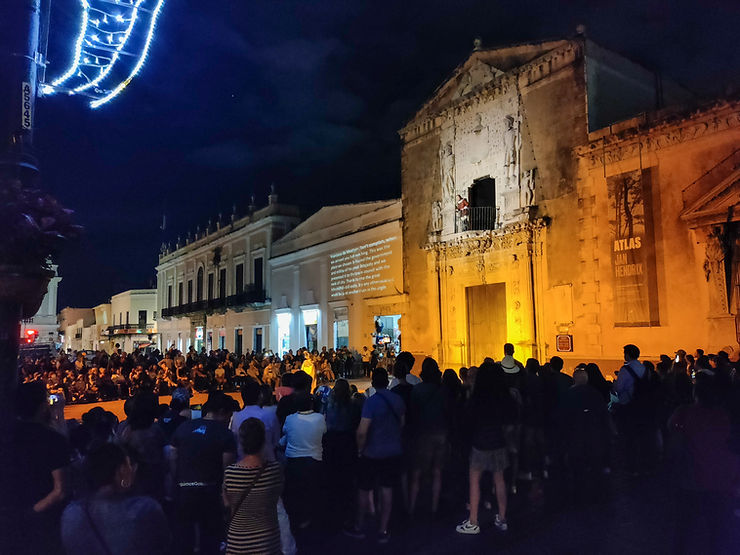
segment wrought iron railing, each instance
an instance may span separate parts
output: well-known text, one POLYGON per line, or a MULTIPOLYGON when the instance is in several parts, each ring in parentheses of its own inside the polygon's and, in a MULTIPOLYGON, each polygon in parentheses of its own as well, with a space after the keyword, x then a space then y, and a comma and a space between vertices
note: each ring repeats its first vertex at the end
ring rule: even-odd
POLYGON ((478 206, 467 208, 467 215, 464 216, 458 211, 455 218, 455 233, 467 231, 492 230, 497 228, 496 215, 497 209, 493 206, 478 206))

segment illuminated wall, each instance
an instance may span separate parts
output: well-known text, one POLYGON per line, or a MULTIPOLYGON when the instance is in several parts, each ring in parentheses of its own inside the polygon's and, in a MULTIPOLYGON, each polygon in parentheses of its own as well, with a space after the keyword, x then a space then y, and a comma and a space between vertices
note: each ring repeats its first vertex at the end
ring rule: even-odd
POLYGON ((374 317, 378 315, 399 315, 404 313, 401 210, 400 201, 395 200, 326 207, 308 219, 274 245, 270 268, 272 291, 272 342, 283 350, 287 346, 294 351, 315 341, 318 349, 324 346, 332 348, 345 343, 356 350, 373 343, 374 317))
MULTIPOLYGON (((655 359, 661 354, 671 355, 680 348, 692 353, 699 346, 712 353, 722 348, 735 355, 738 350, 735 319, 737 312, 737 295, 728 296, 721 253, 712 248, 711 230, 726 225, 729 211, 739 200, 737 150, 740 143, 740 104, 718 103, 708 108, 665 120, 638 118, 592 133, 588 143, 577 149, 579 168, 578 187, 580 227, 578 231, 579 273, 573 280, 573 324, 560 323, 575 336, 575 357, 614 359, 625 343, 636 343, 647 357, 655 359), (620 215, 614 203, 614 184, 627 180, 637 181, 642 187, 641 198, 632 193, 621 200, 635 216, 634 233, 616 227, 620 215), (648 214, 648 228, 640 224, 643 212, 648 214), (627 276, 623 265, 632 263, 627 276), (623 290, 627 284, 634 295, 623 290)), ((730 220, 739 219, 734 208, 730 220)))

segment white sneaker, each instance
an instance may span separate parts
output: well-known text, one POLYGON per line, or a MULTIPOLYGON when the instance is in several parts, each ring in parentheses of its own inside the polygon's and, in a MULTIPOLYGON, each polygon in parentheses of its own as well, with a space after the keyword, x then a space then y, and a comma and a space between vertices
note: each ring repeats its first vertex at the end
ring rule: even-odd
POLYGON ((495 526, 498 530, 502 532, 506 532, 508 529, 508 525, 506 521, 502 519, 498 513, 495 517, 495 521, 494 522, 495 526))
POLYGON ((466 520, 461 524, 456 527, 456 532, 463 534, 475 535, 480 533, 480 526, 473 524, 468 520, 466 520))

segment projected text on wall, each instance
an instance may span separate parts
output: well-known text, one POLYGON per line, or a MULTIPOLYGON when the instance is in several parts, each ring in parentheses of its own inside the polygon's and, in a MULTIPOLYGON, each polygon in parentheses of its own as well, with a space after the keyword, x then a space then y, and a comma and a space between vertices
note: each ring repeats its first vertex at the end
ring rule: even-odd
POLYGON ((330 296, 334 298, 369 293, 373 295, 384 295, 394 293, 394 257, 399 255, 393 251, 400 248, 399 237, 395 236, 330 254, 330 296))

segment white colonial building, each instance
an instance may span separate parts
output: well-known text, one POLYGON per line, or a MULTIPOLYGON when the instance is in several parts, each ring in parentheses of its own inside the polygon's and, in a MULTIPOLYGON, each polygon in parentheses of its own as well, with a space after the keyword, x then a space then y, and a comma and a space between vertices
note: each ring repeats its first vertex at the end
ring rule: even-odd
POLYGON ((60 339, 57 320, 57 296, 58 286, 62 278, 58 276, 57 269, 57 265, 51 265, 55 275, 50 280, 48 284, 46 293, 40 307, 33 317, 21 321, 21 340, 31 337, 36 344, 48 345, 55 348, 60 344, 60 339))
POLYGON ((100 337, 107 339, 107 348, 120 348, 126 352, 131 352, 137 348, 155 347, 159 348, 159 338, 157 330, 158 297, 156 289, 133 289, 112 296, 110 305, 100 305, 94 309, 96 316, 96 323, 95 328, 100 330, 100 337), (108 320, 108 312, 110 312, 110 324, 106 326, 104 322, 108 320))
POLYGON ((269 348, 270 302, 270 276, 267 268, 273 242, 295 227, 299 221, 298 207, 277 203, 277 195, 271 193, 268 206, 258 210, 250 209, 250 214, 243 217, 232 216, 228 222, 217 222, 184 241, 176 244, 173 249, 163 248, 157 268, 157 292, 161 313, 158 325, 163 349, 173 346, 184 352, 190 347, 209 350, 223 348, 238 354, 250 349, 260 350, 269 348))
POLYGON ((270 341, 274 351, 280 354, 303 347, 319 349, 324 346, 336 348, 346 346, 356 350, 374 344, 388 344, 398 350, 401 344, 400 325, 406 302, 403 290, 402 245, 402 213, 400 199, 324 207, 274 244, 270 267, 273 314, 270 341))
POLYGON ((84 334, 84 329, 95 325, 95 314, 93 309, 85 308, 64 307, 59 314, 58 319, 59 325, 58 327, 61 338, 63 351, 80 351, 91 348, 89 332, 84 334))

